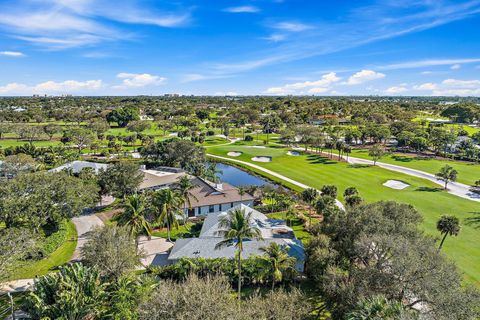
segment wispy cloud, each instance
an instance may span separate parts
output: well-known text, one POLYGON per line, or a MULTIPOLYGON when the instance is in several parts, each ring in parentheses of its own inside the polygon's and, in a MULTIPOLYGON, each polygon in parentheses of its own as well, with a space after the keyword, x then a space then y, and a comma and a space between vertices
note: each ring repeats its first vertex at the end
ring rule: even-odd
POLYGON ((271 27, 275 29, 291 32, 299 32, 314 28, 314 27, 303 23, 295 22, 290 22, 286 21, 284 22, 280 22, 272 24, 271 27))
POLYGON ((130 39, 131 35, 115 26, 110 22, 129 24, 145 24, 163 27, 176 27, 184 25, 190 21, 190 10, 183 10, 179 12, 158 12, 153 9, 136 6, 135 1, 120 2, 108 0, 102 1, 80 0, 71 1, 63 0, 33 1, 25 0, 21 0, 0 5, 0 30, 4 30, 9 36, 50 49, 64 49, 68 48, 93 45, 105 41, 114 41, 130 39))
POLYGON ((0 51, 0 56, 15 57, 24 57, 25 55, 24 53, 17 51, 0 51))
POLYGON ((480 58, 464 58, 460 59, 431 59, 410 61, 380 66, 377 66, 376 69, 381 70, 391 70, 406 69, 410 69, 426 67, 434 66, 451 65, 459 65, 471 63, 475 63, 480 62, 480 58))
POLYGON ((238 6, 234 7, 229 7, 224 9, 223 11, 231 13, 256 13, 260 11, 260 10, 258 7, 254 6, 238 6))
MULTIPOLYGON (((246 71, 270 65, 298 60, 320 55, 333 53, 380 41, 397 37, 429 29, 473 16, 480 13, 480 1, 476 0, 452 3, 444 0, 437 1, 425 1, 417 2, 406 10, 404 6, 399 6, 397 1, 379 2, 373 5, 358 7, 343 18, 341 22, 319 22, 308 24, 292 21, 269 23, 269 27, 286 32, 296 33, 296 36, 283 41, 275 48, 269 48, 255 52, 256 57, 244 58, 237 57, 237 61, 222 63, 225 73, 229 66, 234 70, 239 70, 238 65, 255 65, 251 68, 243 68, 246 71)), ((384 70, 437 65, 438 61, 434 62, 426 60, 422 62, 416 61, 380 67, 376 70, 384 70)), ((448 65, 463 62, 455 62, 449 61, 448 65)))

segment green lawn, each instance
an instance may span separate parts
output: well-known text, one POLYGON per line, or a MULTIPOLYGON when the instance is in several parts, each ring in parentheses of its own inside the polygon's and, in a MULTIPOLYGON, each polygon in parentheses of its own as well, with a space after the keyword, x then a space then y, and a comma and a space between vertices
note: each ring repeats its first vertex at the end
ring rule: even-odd
MULTIPOLYGON (((197 223, 187 222, 186 226, 181 224, 178 229, 174 228, 170 229, 170 237, 172 241, 174 241, 180 238, 185 238, 198 237, 200 232, 202 223, 197 223)), ((154 231, 152 234, 153 236, 160 237, 167 239, 168 237, 168 233, 166 228, 162 228, 161 230, 154 231)))
MULTIPOLYGON (((455 168, 458 172, 458 181, 469 185, 473 185, 475 181, 480 180, 480 164, 476 163, 472 163, 450 160, 444 160, 424 158, 398 153, 393 153, 383 157, 378 161, 406 167, 423 171, 434 174, 439 172, 440 168, 447 164, 455 168)), ((371 160, 367 150, 352 150, 351 156, 371 160)))
POLYGON ((50 255, 44 259, 35 261, 29 261, 19 265, 10 280, 19 279, 33 278, 36 276, 40 276, 45 274, 68 262, 72 256, 76 247, 77 241, 77 233, 74 225, 70 220, 66 224, 67 228, 66 241, 50 255))
POLYGON ((272 147, 263 149, 234 145, 211 147, 207 149, 209 153, 227 157, 227 151, 240 151, 244 153, 239 157, 231 158, 251 162, 251 157, 264 155, 273 157, 271 163, 254 162, 256 164, 274 171, 308 185, 318 188, 326 184, 336 185, 339 189, 339 197, 342 201, 342 193, 349 186, 357 187, 362 197, 369 202, 384 200, 393 200, 414 205, 424 217, 422 228, 428 233, 435 236, 439 236, 435 223, 442 214, 454 214, 462 220, 462 229, 458 237, 446 239, 444 250, 450 258, 456 262, 468 281, 480 285, 480 247, 476 245, 480 242, 480 232, 472 225, 468 224, 466 219, 474 217, 476 213, 480 213, 480 205, 476 202, 457 197, 442 191, 439 186, 429 181, 371 166, 353 166, 343 162, 338 162, 314 155, 303 154, 295 157, 286 155, 288 149, 279 147, 272 147), (403 181, 411 185, 407 188, 399 191, 383 186, 384 182, 391 179, 403 181))

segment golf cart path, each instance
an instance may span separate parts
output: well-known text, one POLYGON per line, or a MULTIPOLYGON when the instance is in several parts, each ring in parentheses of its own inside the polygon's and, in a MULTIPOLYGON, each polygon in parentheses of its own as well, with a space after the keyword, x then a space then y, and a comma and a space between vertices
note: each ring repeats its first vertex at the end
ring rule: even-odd
MULTIPOLYGON (((443 187, 445 182, 437 179, 435 175, 422 171, 401 166, 377 161, 376 166, 389 170, 424 179, 428 180, 443 187)), ((449 182, 447 192, 456 196, 473 201, 480 202, 480 195, 474 193, 470 191, 470 186, 468 185, 457 182, 449 182)), ((349 156, 348 158, 345 156, 340 156, 350 164, 372 165, 375 163, 371 160, 363 159, 349 156)), ((307 151, 317 153, 312 149, 308 149, 307 151)), ((299 150, 305 150, 302 148, 292 148, 299 150)))
MULTIPOLYGON (((233 162, 245 165, 256 169, 271 175, 304 189, 312 188, 312 187, 304 184, 292 179, 282 175, 276 172, 254 164, 244 161, 229 158, 215 155, 211 154, 206 155, 210 157, 233 162)), ((336 198, 336 204, 339 208, 344 210, 345 208, 343 204, 338 200, 336 198)))

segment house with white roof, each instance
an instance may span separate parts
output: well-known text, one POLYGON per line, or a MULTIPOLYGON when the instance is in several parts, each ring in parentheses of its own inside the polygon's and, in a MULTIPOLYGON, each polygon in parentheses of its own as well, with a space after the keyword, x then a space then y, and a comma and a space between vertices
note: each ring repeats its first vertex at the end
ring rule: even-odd
POLYGON ((80 173, 83 169, 87 168, 91 168, 94 170, 95 174, 97 174, 102 170, 106 170, 108 166, 107 164, 101 163, 97 163, 93 162, 76 160, 52 169, 48 171, 51 172, 60 172, 64 170, 72 170, 72 173, 76 174, 80 173))
POLYGON ((247 214, 251 213, 251 224, 259 229, 264 240, 244 240, 242 257, 247 258, 251 256, 260 256, 264 254, 261 249, 268 246, 273 242, 288 248, 289 255, 296 258, 296 269, 300 272, 304 272, 305 254, 303 245, 300 240, 296 239, 292 228, 288 227, 283 220, 271 219, 260 212, 248 206, 241 204, 224 212, 210 213, 205 220, 198 238, 192 238, 178 239, 168 257, 168 263, 174 263, 182 258, 234 258, 236 249, 234 246, 224 247, 216 249, 216 245, 223 240, 222 236, 218 234, 221 229, 219 225, 220 218, 227 215, 229 210, 234 210, 238 208, 245 210, 247 214))

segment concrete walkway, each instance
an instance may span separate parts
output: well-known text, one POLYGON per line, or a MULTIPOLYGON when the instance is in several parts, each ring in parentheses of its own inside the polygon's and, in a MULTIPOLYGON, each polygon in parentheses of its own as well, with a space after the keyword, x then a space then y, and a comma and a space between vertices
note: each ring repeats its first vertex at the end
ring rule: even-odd
POLYGON ((76 217, 72 218, 72 221, 75 225, 77 231, 77 235, 78 235, 76 248, 72 257, 70 261, 77 261, 81 260, 81 251, 83 246, 88 239, 88 233, 96 227, 100 227, 104 225, 101 219, 94 214, 90 214, 88 215, 83 215, 76 217))
MULTIPOLYGON (((210 157, 233 162, 245 165, 256 169, 271 175, 285 181, 304 189, 311 188, 313 187, 304 184, 292 179, 282 175, 276 172, 262 167, 258 165, 243 161, 229 158, 215 155, 211 154, 206 155, 210 157)), ((336 205, 341 209, 345 210, 345 208, 343 204, 338 200, 336 200, 336 205)))

